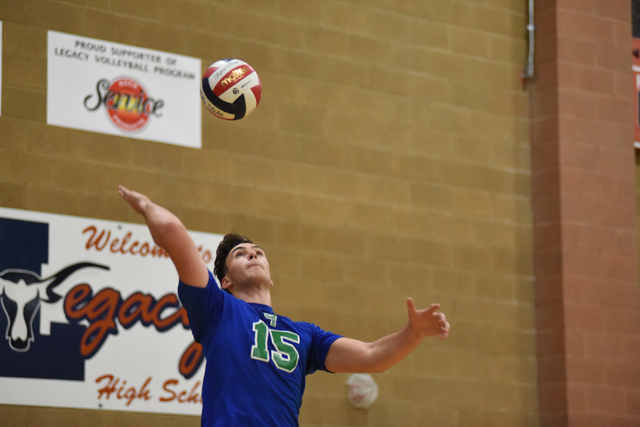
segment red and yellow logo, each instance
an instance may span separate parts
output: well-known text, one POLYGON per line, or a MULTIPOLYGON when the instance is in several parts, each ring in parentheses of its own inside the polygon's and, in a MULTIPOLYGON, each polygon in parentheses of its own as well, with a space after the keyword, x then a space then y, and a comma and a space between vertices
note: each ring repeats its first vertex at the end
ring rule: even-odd
POLYGON ((160 116, 159 110, 164 106, 164 101, 151 98, 141 84, 131 78, 125 77, 121 77, 110 83, 107 79, 100 80, 96 86, 96 94, 87 96, 84 101, 85 108, 91 111, 97 110, 101 105, 104 106, 111 121, 120 129, 126 132, 137 132, 143 129, 147 124, 151 115, 160 116), (97 99, 97 103, 92 106, 88 105, 96 95, 97 99))

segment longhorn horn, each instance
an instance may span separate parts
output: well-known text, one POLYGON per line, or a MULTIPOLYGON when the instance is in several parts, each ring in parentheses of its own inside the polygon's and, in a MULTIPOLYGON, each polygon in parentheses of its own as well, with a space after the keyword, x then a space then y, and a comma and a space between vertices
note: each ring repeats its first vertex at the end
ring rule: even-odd
POLYGON ((54 292, 53 289, 61 283, 68 277, 73 273, 78 270, 83 268, 90 267, 100 268, 106 270, 111 269, 107 266, 88 262, 82 262, 67 267, 56 273, 48 278, 44 279, 43 278, 43 282, 48 281, 54 279, 50 284, 46 286, 46 292, 49 302, 56 302, 62 297, 54 292))

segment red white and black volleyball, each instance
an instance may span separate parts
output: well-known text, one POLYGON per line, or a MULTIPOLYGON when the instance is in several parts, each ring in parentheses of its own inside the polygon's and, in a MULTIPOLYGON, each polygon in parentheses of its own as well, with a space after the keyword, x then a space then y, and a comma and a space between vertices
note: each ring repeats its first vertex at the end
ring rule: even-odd
POLYGON ((226 120, 239 120, 249 115, 256 108, 260 101, 262 93, 261 82, 259 77, 255 70, 247 63, 238 59, 223 59, 212 64, 203 75, 200 90, 202 100, 207 109, 216 117, 226 120))

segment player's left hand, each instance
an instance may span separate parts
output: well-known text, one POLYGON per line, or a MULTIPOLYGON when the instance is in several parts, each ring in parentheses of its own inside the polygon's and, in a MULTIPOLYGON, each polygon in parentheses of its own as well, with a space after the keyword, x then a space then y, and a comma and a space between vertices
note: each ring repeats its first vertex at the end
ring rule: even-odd
POLYGON ((408 298, 407 303, 409 322, 410 324, 417 333, 424 337, 435 336, 439 336, 440 339, 445 339, 448 335, 450 327, 449 323, 446 321, 446 317, 444 313, 436 312, 440 307, 440 304, 435 303, 430 305, 428 308, 420 310, 416 310, 413 298, 408 298))
POLYGON ((144 215, 144 207, 152 202, 150 200, 146 195, 130 190, 122 185, 118 185, 118 194, 139 214, 144 215))

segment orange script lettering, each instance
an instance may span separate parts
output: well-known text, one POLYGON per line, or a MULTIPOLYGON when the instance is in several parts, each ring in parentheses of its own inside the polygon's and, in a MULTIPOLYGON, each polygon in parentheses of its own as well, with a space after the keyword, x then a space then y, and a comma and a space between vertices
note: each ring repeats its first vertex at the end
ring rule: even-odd
POLYGON ((148 377, 139 390, 132 386, 125 388, 128 381, 124 380, 120 386, 120 379, 110 374, 106 374, 96 379, 95 382, 100 383, 106 380, 106 384, 102 388, 98 389, 98 401, 104 396, 106 400, 110 399, 111 395, 114 394, 115 398, 119 400, 123 399, 127 400, 126 406, 129 406, 134 399, 138 399, 146 401, 151 399, 150 391, 147 387, 153 378, 148 377))
POLYGON ((163 389, 169 395, 160 397, 159 400, 161 402, 167 402, 176 401, 180 403, 198 403, 202 404, 202 400, 200 395, 196 391, 200 385, 200 381, 197 381, 190 391, 184 390, 184 389, 178 392, 174 391, 172 387, 179 385, 179 381, 176 379, 170 379, 164 382, 163 389))
POLYGON ((94 295, 90 286, 84 282, 77 285, 68 292, 64 301, 64 312, 69 321, 79 321, 86 319, 90 325, 83 335, 80 345, 81 354, 87 358, 93 356, 100 348, 110 334, 117 334, 116 318, 125 329, 131 328, 138 320, 145 326, 153 325, 158 331, 163 332, 181 323, 185 329, 189 329, 189 322, 186 311, 180 304, 177 295, 173 293, 166 294, 157 301, 153 296, 139 292, 134 293, 124 300, 116 289, 108 288, 103 289, 94 295), (173 310, 168 316, 162 317, 166 309, 173 310))
MULTIPOLYGON (((114 233, 110 230, 104 229, 98 230, 97 226, 91 225, 82 230, 82 234, 89 234, 85 246, 87 250, 94 249, 99 252, 106 249, 112 253, 135 255, 143 257, 149 256, 159 258, 168 258, 169 256, 167 252, 157 245, 151 242, 142 242, 133 238, 133 233, 130 231, 123 236, 116 237, 114 233)), ((209 263, 213 259, 212 255, 212 251, 208 249, 204 250, 200 245, 198 249, 205 263, 209 263)))

